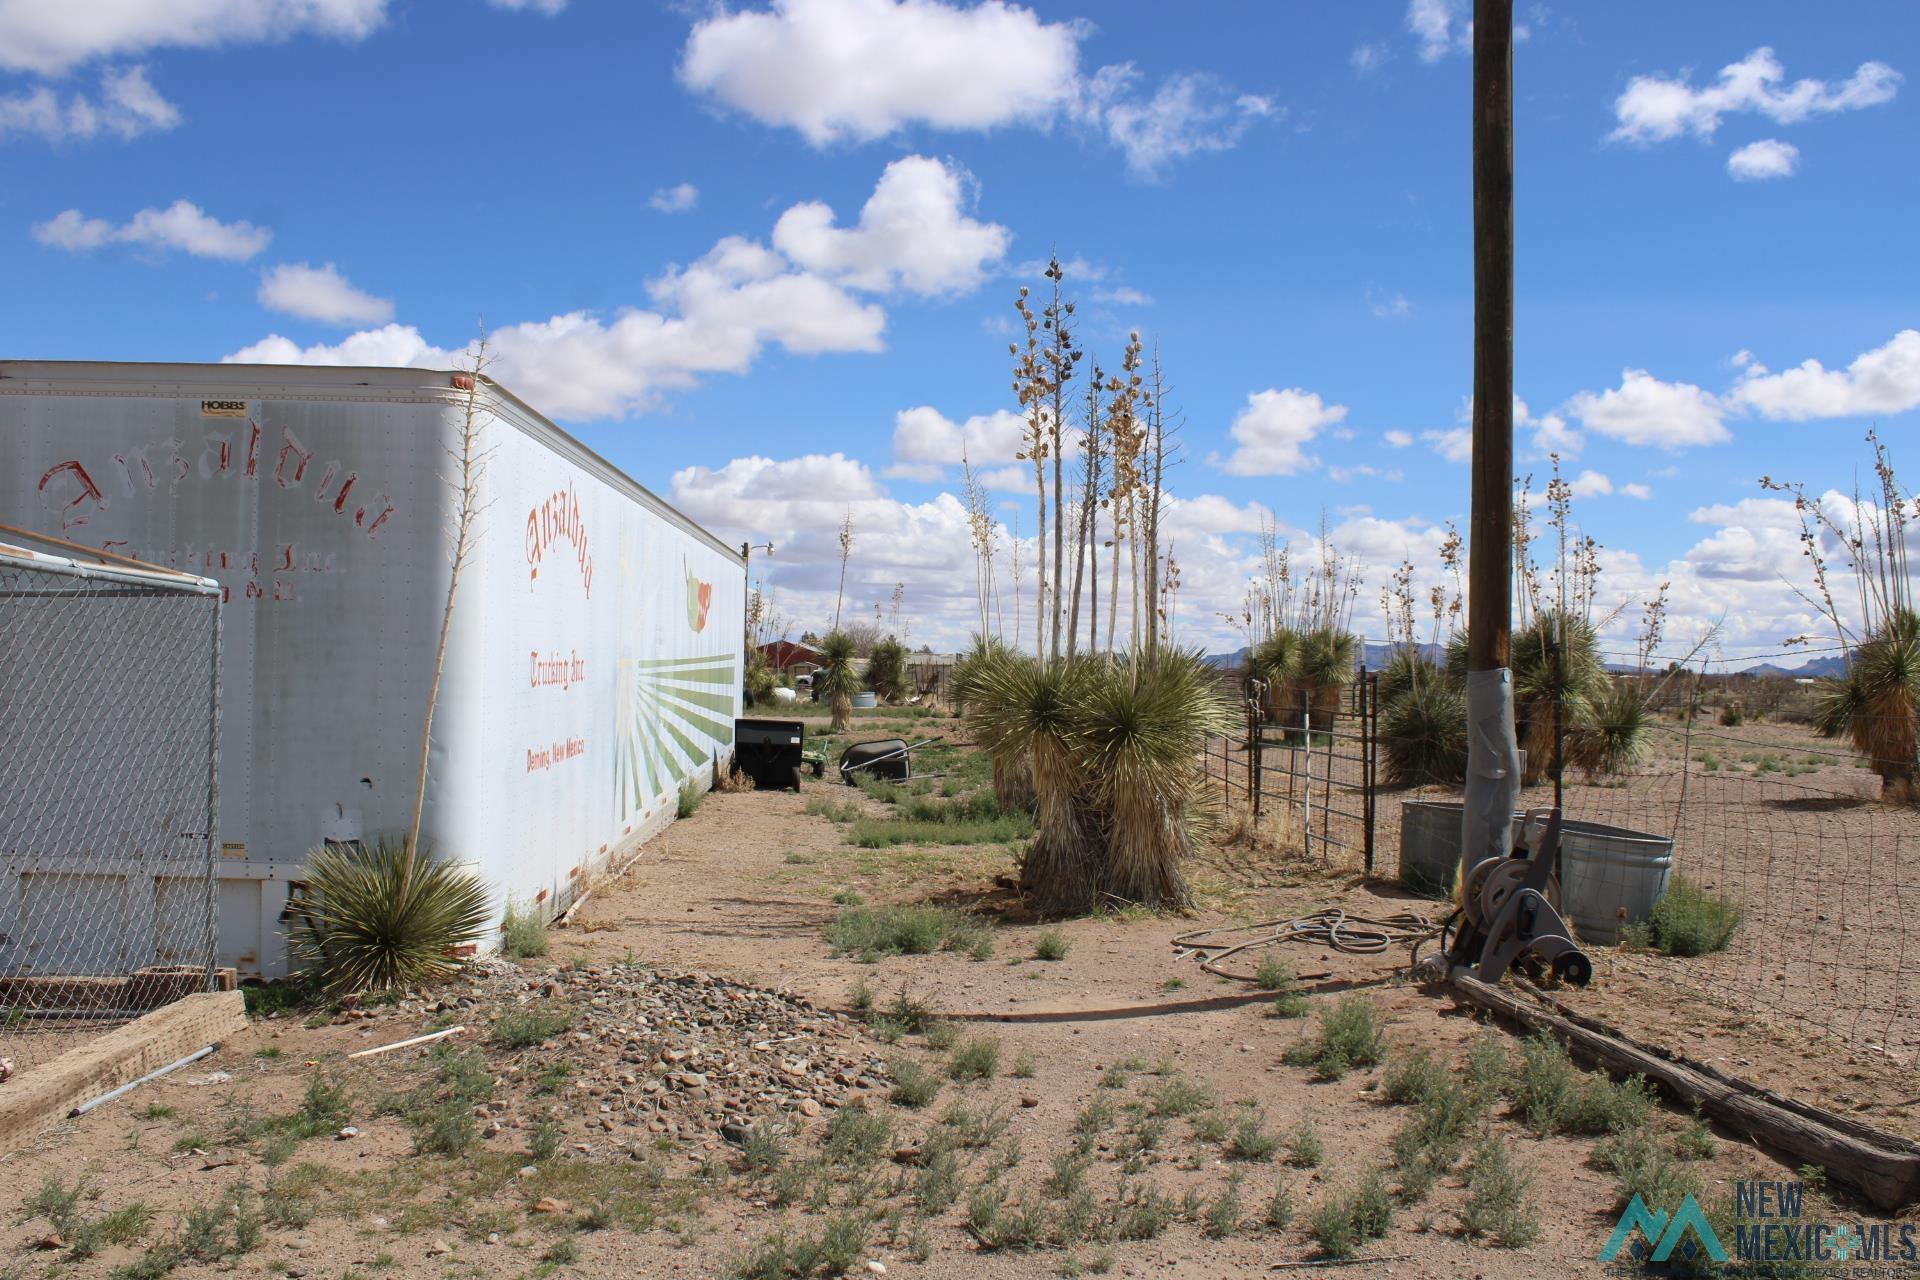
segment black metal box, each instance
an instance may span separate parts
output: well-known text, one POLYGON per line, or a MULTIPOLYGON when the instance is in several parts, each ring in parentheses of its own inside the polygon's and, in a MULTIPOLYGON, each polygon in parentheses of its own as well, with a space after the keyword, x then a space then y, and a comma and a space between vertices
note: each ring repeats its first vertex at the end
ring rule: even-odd
POLYGON ((804 721, 762 718, 741 718, 735 720, 735 765, 752 779, 759 788, 800 790, 804 736, 804 721))

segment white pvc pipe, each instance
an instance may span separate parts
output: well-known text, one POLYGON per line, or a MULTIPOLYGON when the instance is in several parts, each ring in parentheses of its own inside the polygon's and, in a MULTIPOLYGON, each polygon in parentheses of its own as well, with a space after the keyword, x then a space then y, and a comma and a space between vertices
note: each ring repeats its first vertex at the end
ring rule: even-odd
POLYGON ((461 1024, 452 1027, 393 1043, 359 1051, 346 1055, 350 1058, 359 1058, 376 1055, 410 1046, 434 1041, 463 1032, 466 1028, 461 1024))
POLYGON ((75 1107, 68 1114, 70 1119, 80 1116, 98 1106, 111 1101, 152 1080, 159 1078, 209 1055, 215 1051, 216 1046, 210 1045, 75 1107))

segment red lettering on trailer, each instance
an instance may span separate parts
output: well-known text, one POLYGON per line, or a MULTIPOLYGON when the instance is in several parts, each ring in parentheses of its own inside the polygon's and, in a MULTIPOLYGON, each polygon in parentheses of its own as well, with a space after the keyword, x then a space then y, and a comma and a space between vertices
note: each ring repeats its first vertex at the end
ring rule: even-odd
POLYGON ((249 419, 250 434, 244 474, 246 478, 257 478, 259 447, 263 433, 257 423, 249 419))
POLYGON ((83 503, 90 503, 104 509, 108 504, 103 494, 78 460, 66 460, 47 470, 38 482, 38 491, 45 495, 50 484, 58 477, 70 478, 77 486, 77 491, 60 508, 62 530, 87 523, 89 514, 79 509, 83 503))
POLYGON ((283 488, 295 487, 302 482, 306 468, 315 455, 313 450, 305 449, 290 428, 283 426, 281 430, 283 441, 278 457, 274 474, 276 482, 283 488), (289 456, 298 459, 291 479, 285 473, 289 456))
POLYGON ((333 508, 336 514, 343 513, 348 496, 357 478, 357 473, 349 472, 334 501, 333 508))
POLYGON ((530 582, 538 579, 540 567, 554 542, 565 541, 573 547, 575 561, 580 571, 583 590, 590 599, 593 565, 583 507, 573 486, 570 482, 564 490, 557 490, 531 509, 526 522, 525 555, 530 567, 530 582))

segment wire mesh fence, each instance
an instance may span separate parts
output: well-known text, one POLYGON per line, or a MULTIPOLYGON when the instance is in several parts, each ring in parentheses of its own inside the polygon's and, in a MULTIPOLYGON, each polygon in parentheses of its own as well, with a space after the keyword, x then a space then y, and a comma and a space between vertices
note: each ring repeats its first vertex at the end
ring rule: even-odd
POLYGON ((220 617, 216 585, 0 527, 0 800, 0 1054, 11 1072, 48 1059, 87 1035, 214 984, 216 944, 215 846, 220 617))
MULTIPOLYGON (((1637 735, 1638 748, 1606 769, 1560 769, 1560 798, 1568 823, 1559 877, 1572 921, 1589 948, 1648 943, 1647 912, 1675 880, 1732 906, 1740 922, 1725 948, 1694 956, 1646 955, 1645 971, 1735 1013, 1820 1031, 1907 1059, 1920 1051, 1920 806, 1900 798, 1905 762, 1856 753, 1848 737, 1824 737, 1814 727, 1814 683, 1771 675, 1751 676, 1696 658, 1690 670, 1642 683, 1653 696, 1637 735)), ((1231 819, 1245 824, 1259 803, 1261 829, 1278 846, 1336 871, 1366 871, 1416 894, 1442 900, 1451 893, 1458 859, 1463 786, 1457 774, 1418 785, 1391 785, 1396 754, 1419 754, 1382 727, 1393 719, 1349 696, 1340 731, 1366 740, 1322 734, 1309 791, 1299 763, 1276 767, 1275 726, 1250 718, 1247 733, 1210 744, 1205 764, 1231 819)), ((1553 751, 1530 753, 1520 810, 1555 803, 1553 751)), ((1692 920, 1711 934, 1715 908, 1709 903, 1692 920)))

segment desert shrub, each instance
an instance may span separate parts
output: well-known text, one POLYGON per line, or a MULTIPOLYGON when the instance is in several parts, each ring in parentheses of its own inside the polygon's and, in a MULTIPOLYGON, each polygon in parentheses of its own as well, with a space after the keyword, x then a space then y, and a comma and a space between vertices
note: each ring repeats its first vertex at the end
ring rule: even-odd
POLYGON ((1587 720, 1567 731, 1569 761, 1591 777, 1621 773, 1645 763, 1650 754, 1652 717, 1643 692, 1635 686, 1622 683, 1596 695, 1590 702, 1587 720))
POLYGON ((333 993, 365 992, 423 985, 448 976, 458 968, 457 949, 481 939, 490 913, 487 890, 478 877, 450 863, 433 860, 402 840, 379 840, 370 846, 336 845, 314 851, 308 859, 308 894, 299 900, 289 938, 297 954, 314 966, 319 983, 333 993))
POLYGON ((680 819, 690 818, 696 813, 704 798, 705 793, 693 779, 689 778, 681 783, 678 789, 676 805, 676 817, 680 819))
POLYGON ((895 954, 929 954, 941 950, 969 950, 983 937, 991 937, 987 926, 972 916, 947 908, 917 905, 903 905, 886 907, 850 907, 842 910, 828 927, 825 934, 836 955, 855 955, 864 960, 895 954))
POLYGON ((518 959, 542 957, 548 954, 549 944, 547 921, 537 908, 527 909, 510 902, 501 922, 502 949, 508 957, 518 959))
POLYGON ((1316 1125, 1309 1119, 1292 1133, 1288 1139, 1287 1164, 1297 1168, 1316 1168, 1325 1160, 1325 1147, 1316 1125))
POLYGON ((888 1063, 893 1082, 889 1095, 889 1100, 902 1107, 915 1108, 926 1106, 938 1095, 941 1087, 940 1078, 917 1061, 909 1058, 897 1058, 888 1063))
POLYGON ((494 1043, 506 1049, 520 1049, 541 1043, 566 1030, 573 1023, 572 1009, 563 1004, 558 1007, 547 1009, 530 1006, 518 1007, 501 1012, 493 1021, 490 1038, 494 1043))
POLYGON ((1538 1240, 1541 1226, 1526 1202, 1531 1176, 1514 1163, 1504 1142, 1491 1136, 1476 1147, 1467 1176, 1468 1196, 1459 1214, 1462 1227, 1470 1237, 1487 1237, 1503 1248, 1524 1248, 1538 1240))
POLYGON ((1273 992, 1291 991, 1297 984, 1297 977, 1291 965, 1279 956, 1269 955, 1257 967, 1254 976, 1254 985, 1259 990, 1273 992))
POLYGON ((1433 1058, 1427 1049, 1419 1047, 1391 1057, 1381 1078, 1381 1094, 1391 1102, 1406 1105, 1418 1103, 1448 1083, 1450 1079, 1446 1066, 1433 1058))
POLYGON ((1356 1185, 1344 1193, 1331 1196, 1310 1216, 1310 1228, 1323 1256, 1334 1259, 1349 1258, 1366 1241, 1384 1236, 1391 1224, 1393 1205, 1382 1171, 1375 1169, 1365 1174, 1356 1185))
POLYGON ((1265 1163, 1273 1160, 1281 1144, 1279 1138, 1266 1128, 1264 1113, 1248 1110, 1242 1112, 1235 1122, 1227 1141, 1227 1154, 1230 1159, 1265 1163))
POLYGON ((958 1082, 991 1079, 998 1070, 1000 1047, 998 1039, 983 1036, 974 1038, 961 1045, 953 1054, 948 1064, 949 1077, 958 1082))
POLYGON ((1514 1116, 1541 1134, 1554 1132, 1570 1110, 1576 1089, 1578 1074, 1563 1046, 1543 1030, 1522 1041, 1520 1058, 1507 1082, 1506 1091, 1514 1116))
POLYGON ((1728 898, 1708 891, 1685 877, 1676 876, 1646 922, 1644 933, 1635 934, 1665 954, 1678 957, 1694 957, 1724 950, 1741 924, 1743 914, 1739 906, 1728 898))
POLYGON ((1378 1006, 1369 998, 1357 994, 1344 997, 1332 1006, 1321 1010, 1315 1030, 1290 1047, 1284 1055, 1289 1065, 1312 1066, 1323 1079, 1340 1079, 1354 1068, 1378 1065, 1385 1053, 1378 1006))
POLYGON ((1724 727, 1736 727, 1742 725, 1745 719, 1745 713, 1742 703, 1735 699, 1728 699, 1721 704, 1717 717, 1718 723, 1724 727))
POLYGON ((1059 929, 1049 929, 1042 933, 1035 942, 1034 958, 1045 961, 1060 961, 1066 958, 1070 950, 1070 942, 1059 929))
POLYGON ((1610 1135, 1596 1144, 1589 1162, 1613 1176, 1616 1201, 1614 1208, 1624 1208, 1637 1193, 1649 1206, 1662 1207, 1678 1205, 1686 1194, 1702 1195, 1703 1185, 1698 1175, 1674 1156, 1651 1125, 1644 1125, 1610 1135))

